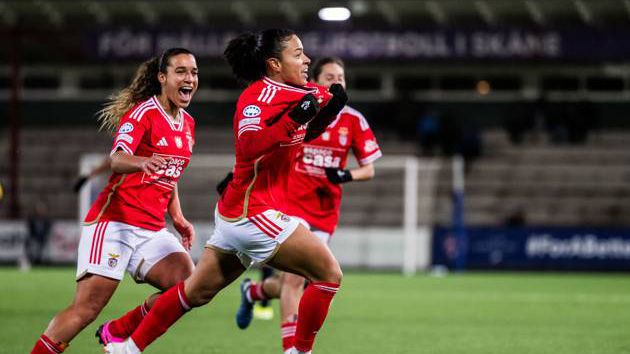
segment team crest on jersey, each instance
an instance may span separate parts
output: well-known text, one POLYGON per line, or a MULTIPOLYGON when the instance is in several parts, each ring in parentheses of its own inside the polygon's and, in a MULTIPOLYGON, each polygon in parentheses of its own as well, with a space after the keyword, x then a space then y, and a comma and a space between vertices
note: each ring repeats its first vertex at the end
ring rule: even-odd
POLYGON ((243 116, 248 118, 252 118, 260 116, 261 112, 261 110, 258 106, 254 105, 249 105, 245 107, 242 112, 243 116))
POLYGON ((118 132, 120 134, 124 134, 129 133, 133 131, 134 127, 131 123, 127 122, 120 127, 120 128, 118 132))
POLYGON ((348 129, 345 127, 340 127, 338 131, 339 135, 339 143, 344 146, 347 145, 348 141, 348 129))
POLYGON ((177 136, 175 136, 174 139, 176 146, 181 149, 183 147, 183 143, 181 137, 177 136))
POLYGON ((118 259, 120 256, 120 255, 112 253, 109 253, 108 264, 111 268, 115 268, 116 267, 118 263, 118 259))

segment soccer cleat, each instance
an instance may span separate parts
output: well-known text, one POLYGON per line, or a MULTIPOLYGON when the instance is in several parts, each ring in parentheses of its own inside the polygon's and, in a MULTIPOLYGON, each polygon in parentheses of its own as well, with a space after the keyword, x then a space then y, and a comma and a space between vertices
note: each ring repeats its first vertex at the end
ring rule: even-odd
POLYGON ((270 306, 263 306, 260 304, 256 303, 254 306, 253 310, 253 314, 254 318, 261 320, 272 320, 274 315, 274 311, 272 307, 270 306))
POLYGON ((294 347, 291 348, 284 352, 284 354, 312 354, 312 351, 304 352, 298 350, 294 347))
POLYGON ((98 328, 95 334, 95 336, 98 340, 101 345, 106 346, 110 343, 120 343, 124 342, 124 338, 117 337, 112 334, 109 330, 109 326, 112 321, 107 321, 98 328))
POLYGON ((126 354, 130 353, 126 350, 126 343, 124 342, 110 342, 109 344, 105 345, 104 349, 104 353, 107 354, 126 354))
POLYGON ((253 318, 253 304, 247 296, 252 283, 250 279, 246 277, 242 282, 240 286, 241 298, 241 302, 236 314, 236 320, 237 326, 241 329, 246 329, 250 324, 253 318))
POLYGON ((129 339, 122 342, 111 342, 104 347, 104 354, 141 354, 141 352, 133 342, 131 339, 129 339))

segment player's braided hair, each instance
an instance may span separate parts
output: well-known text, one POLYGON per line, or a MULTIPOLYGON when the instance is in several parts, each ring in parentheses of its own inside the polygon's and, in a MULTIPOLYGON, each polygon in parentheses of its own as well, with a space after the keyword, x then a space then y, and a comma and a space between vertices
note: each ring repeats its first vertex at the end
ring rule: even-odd
POLYGON ((246 32, 231 40, 226 48, 224 52, 224 56, 232 69, 233 73, 241 85, 246 86, 253 82, 262 78, 267 72, 266 60, 270 58, 275 58, 280 59, 282 50, 286 47, 286 42, 296 33, 288 29, 269 29, 261 32, 246 32))
POLYGON ((142 63, 136 71, 132 82, 126 87, 110 97, 107 103, 104 104, 104 108, 97 112, 97 118, 101 123, 101 128, 108 131, 115 132, 119 124, 121 117, 136 104, 145 100, 154 95, 159 95, 161 92, 161 85, 157 77, 159 72, 166 73, 168 64, 171 57, 180 54, 193 54, 185 48, 170 48, 164 52, 161 56, 152 58, 142 63))

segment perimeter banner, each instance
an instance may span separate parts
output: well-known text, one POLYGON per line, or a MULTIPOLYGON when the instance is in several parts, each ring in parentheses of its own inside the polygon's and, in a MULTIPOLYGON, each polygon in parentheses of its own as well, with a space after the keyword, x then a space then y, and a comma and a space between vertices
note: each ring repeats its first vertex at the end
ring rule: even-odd
MULTIPOLYGON (((630 29, 608 32, 585 28, 574 30, 547 30, 516 28, 503 29, 453 29, 375 30, 307 30, 297 31, 303 42, 307 54, 313 57, 326 56, 336 56, 352 60, 488 60, 615 60, 626 60, 630 55, 630 43, 627 39, 630 29)), ((200 58, 220 59, 228 41, 237 36, 240 31, 235 30, 197 29, 167 30, 155 29, 110 28, 87 34, 83 44, 85 55, 97 59, 144 59, 171 47, 187 47, 200 58)))
POLYGON ((630 229, 564 228, 515 228, 467 227, 467 240, 465 245, 459 242, 450 229, 438 227, 434 229, 432 251, 432 264, 454 268, 458 254, 464 252, 467 269, 488 269, 551 270, 610 271, 630 271, 630 229))

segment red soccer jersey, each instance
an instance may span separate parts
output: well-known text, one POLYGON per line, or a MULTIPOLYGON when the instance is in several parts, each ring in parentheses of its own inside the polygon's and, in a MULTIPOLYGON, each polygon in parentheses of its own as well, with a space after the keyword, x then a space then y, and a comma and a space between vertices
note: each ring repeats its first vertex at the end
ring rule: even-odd
POLYGON ((288 176, 293 158, 298 148, 302 144, 307 126, 296 123, 288 116, 288 112, 295 106, 304 95, 311 92, 324 106, 332 96, 325 87, 312 84, 302 87, 296 87, 276 82, 268 78, 264 78, 253 83, 241 94, 238 100, 233 124, 236 159, 233 178, 218 202, 218 212, 225 220, 234 221, 272 209, 286 212, 287 200, 288 176))
POLYGON ((329 125, 324 133, 313 141, 303 144, 301 148, 296 155, 294 165, 289 180, 289 209, 288 214, 303 218, 313 227, 332 234, 337 226, 342 194, 342 185, 331 183, 326 176, 324 168, 338 168, 345 169, 349 150, 352 149, 354 155, 358 162, 362 166, 370 163, 382 156, 381 150, 367 121, 360 112, 346 106, 339 114, 336 120, 329 125))
POLYGON ((85 219, 85 224, 106 220, 118 221, 150 230, 159 230, 165 227, 165 215, 173 190, 190 159, 194 143, 195 120, 183 109, 179 112, 183 119, 179 122, 174 122, 162 108, 157 98, 154 96, 135 106, 121 118, 118 130, 114 138, 112 153, 121 150, 133 155, 147 157, 154 155, 159 155, 170 159, 167 168, 154 174, 148 174, 141 172, 126 174, 112 173, 108 183, 92 206, 85 219))

